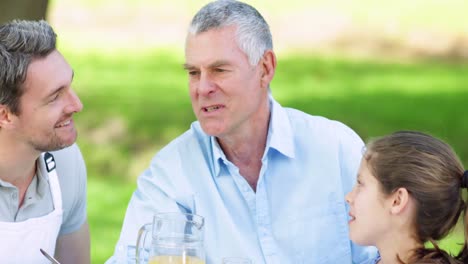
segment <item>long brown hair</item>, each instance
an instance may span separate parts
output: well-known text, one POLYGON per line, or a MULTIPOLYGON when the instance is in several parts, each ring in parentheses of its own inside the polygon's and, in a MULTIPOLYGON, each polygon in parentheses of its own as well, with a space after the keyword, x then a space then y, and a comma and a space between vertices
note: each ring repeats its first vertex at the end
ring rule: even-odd
POLYGON ((438 247, 436 242, 446 236, 455 226, 459 218, 463 215, 465 234, 468 229, 466 203, 462 197, 464 170, 462 164, 450 146, 442 141, 424 133, 407 131, 401 131, 369 142, 364 156, 372 173, 380 183, 384 195, 390 195, 399 188, 406 188, 416 202, 416 209, 414 223, 416 239, 422 243, 431 241, 435 249, 423 248, 415 249, 409 263, 468 263, 468 252, 466 236, 464 246, 458 256, 452 256, 438 247))

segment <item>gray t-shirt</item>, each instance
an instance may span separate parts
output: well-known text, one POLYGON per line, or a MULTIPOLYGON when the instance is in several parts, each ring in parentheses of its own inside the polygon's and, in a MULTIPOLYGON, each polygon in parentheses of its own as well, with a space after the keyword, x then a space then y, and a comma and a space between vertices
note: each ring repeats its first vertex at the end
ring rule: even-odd
MULTIPOLYGON (((63 218, 59 234, 60 235, 68 234, 77 231, 83 224, 87 218, 86 211, 86 169, 84 161, 78 146, 76 144, 58 151, 51 152, 55 159, 57 173, 62 194, 63 218)), ((53 211, 54 207, 52 196, 49 185, 48 176, 42 155, 37 161, 37 167, 36 174, 26 192, 23 205, 18 209, 19 199, 19 193, 17 188, 11 184, 0 180, 0 222, 19 222, 24 221, 30 218, 43 216, 53 211)))

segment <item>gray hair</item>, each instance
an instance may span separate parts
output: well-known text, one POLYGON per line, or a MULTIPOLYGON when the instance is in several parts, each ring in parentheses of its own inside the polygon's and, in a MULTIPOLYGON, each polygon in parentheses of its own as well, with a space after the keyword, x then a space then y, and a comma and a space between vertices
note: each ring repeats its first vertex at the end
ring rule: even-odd
POLYGON ((0 104, 8 106, 12 113, 16 114, 20 114, 19 99, 24 92, 22 86, 26 78, 27 71, 32 59, 44 57, 56 49, 56 34, 48 23, 44 20, 38 21, 14 20, 6 24, 0 25, 0 104))
POLYGON ((237 25, 236 39, 240 49, 246 54, 251 65, 256 65, 267 50, 273 49, 271 32, 267 23, 259 12, 253 7, 245 3, 233 0, 218 0, 205 5, 194 17, 190 25, 189 32, 194 35, 205 32, 212 29, 216 29, 233 25, 237 25))

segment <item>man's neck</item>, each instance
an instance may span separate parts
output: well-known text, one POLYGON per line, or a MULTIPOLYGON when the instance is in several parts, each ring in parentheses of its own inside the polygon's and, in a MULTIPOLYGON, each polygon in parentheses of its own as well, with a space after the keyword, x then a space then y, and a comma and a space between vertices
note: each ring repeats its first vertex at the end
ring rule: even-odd
POLYGON ((246 180, 255 192, 262 163, 261 159, 263 155, 265 147, 265 142, 261 143, 260 141, 253 141, 250 143, 246 141, 241 143, 233 148, 223 147, 223 149, 228 160, 235 164, 239 168, 239 172, 246 180))
POLYGON ((268 111, 266 116, 260 121, 256 122, 255 126, 252 126, 251 131, 243 131, 243 134, 229 137, 223 137, 217 139, 227 158, 230 161, 238 167, 240 173, 247 181, 254 191, 255 191, 262 163, 262 159, 265 149, 268 133, 268 128, 270 120, 270 112, 268 111))
POLYGON ((20 200, 20 205, 21 205, 25 194, 36 172, 36 161, 40 154, 39 152, 33 151, 29 148, 23 145, 17 144, 13 144, 13 140, 8 140, 0 137, 0 145, 2 146, 0 149, 0 178, 2 181, 10 183, 18 188, 20 200))

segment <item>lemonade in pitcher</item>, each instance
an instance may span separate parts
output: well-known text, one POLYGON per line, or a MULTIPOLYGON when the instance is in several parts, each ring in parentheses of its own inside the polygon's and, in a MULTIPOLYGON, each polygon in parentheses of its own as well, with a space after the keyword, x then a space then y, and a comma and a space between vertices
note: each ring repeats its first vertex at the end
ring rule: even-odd
POLYGON ((149 264, 206 264, 204 263, 206 262, 199 258, 190 256, 153 256, 148 263, 149 264))
POLYGON ((156 213, 153 218, 153 222, 143 225, 138 234, 136 252, 136 264, 146 263, 140 254, 145 243, 147 234, 151 234, 151 244, 149 250, 149 264, 205 264, 205 255, 203 243, 204 218, 197 215, 177 212, 173 213, 156 213))

